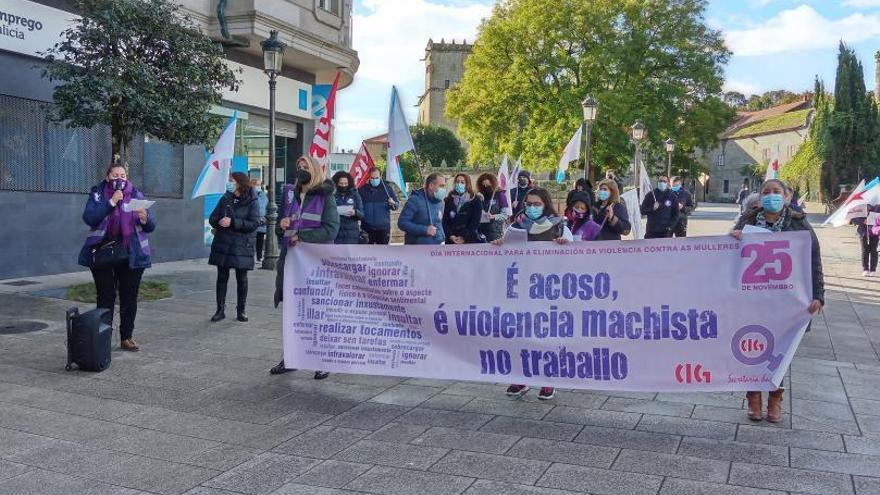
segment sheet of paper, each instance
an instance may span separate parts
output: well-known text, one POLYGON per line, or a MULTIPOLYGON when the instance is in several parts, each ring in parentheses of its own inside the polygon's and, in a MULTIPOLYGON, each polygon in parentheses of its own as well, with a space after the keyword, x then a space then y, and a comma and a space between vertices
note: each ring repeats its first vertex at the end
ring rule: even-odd
POLYGON ((490 221, 489 217, 489 213, 485 211, 482 211, 481 214, 481 218, 480 223, 489 223, 490 221))
POLYGON ((869 213, 867 218, 866 223, 869 226, 873 226, 877 224, 878 217, 880 217, 880 213, 876 212, 872 212, 870 213, 869 213))
POLYGON ((156 202, 154 201, 139 199, 133 199, 128 203, 123 203, 123 211, 128 212, 134 211, 140 209, 149 209, 156 202))
POLYGON ((743 234, 766 233, 772 233, 769 229, 751 225, 745 225, 742 230, 743 234))
POLYGON ((505 244, 511 244, 524 243, 528 241, 528 232, 525 230, 512 227, 509 227, 505 232, 502 239, 505 244))
POLYGON ((343 205, 341 206, 337 206, 337 210, 339 215, 342 216, 348 216, 353 210, 353 206, 347 205, 343 205))

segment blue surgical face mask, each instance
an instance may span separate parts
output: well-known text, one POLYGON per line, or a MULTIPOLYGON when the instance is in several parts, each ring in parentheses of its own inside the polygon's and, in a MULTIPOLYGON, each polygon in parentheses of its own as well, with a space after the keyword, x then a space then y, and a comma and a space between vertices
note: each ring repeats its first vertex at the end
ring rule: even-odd
POLYGON ((681 185, 673 185, 671 189, 675 192, 679 192, 681 189, 681 185))
POLYGON ((543 210, 544 210, 543 206, 526 206, 525 211, 526 216, 532 220, 537 220, 543 216, 543 210))
POLYGON ((762 205, 763 209, 767 211, 772 213, 776 213, 780 212, 783 208, 784 204, 784 198, 782 194, 767 194, 762 197, 762 205))
POLYGON ((466 190, 465 184, 461 183, 456 183, 454 187, 455 187, 455 192, 459 194, 463 194, 466 190))
POLYGON ((447 192, 446 188, 442 187, 441 186, 434 194, 435 199, 443 201, 446 197, 448 192, 447 192))
POLYGON ((370 185, 374 187, 378 187, 380 185, 381 181, 381 179, 377 178, 370 178, 369 181, 370 185))
POLYGON ((235 188, 235 184, 232 182, 227 182, 226 184, 226 188, 227 192, 234 192, 235 188))
POLYGON ((604 201, 608 200, 610 196, 610 192, 607 190, 599 190, 597 194, 597 196, 600 201, 604 201))
POLYGON ((665 182, 658 182, 657 187, 658 190, 662 192, 667 190, 668 184, 665 182))

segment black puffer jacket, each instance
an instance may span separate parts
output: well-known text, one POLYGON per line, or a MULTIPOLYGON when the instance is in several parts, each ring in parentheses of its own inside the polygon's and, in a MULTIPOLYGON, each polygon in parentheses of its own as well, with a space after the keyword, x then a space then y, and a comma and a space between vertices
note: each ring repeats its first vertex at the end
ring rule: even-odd
MULTIPOLYGON (((812 228, 808 222, 804 213, 797 212, 786 207, 787 212, 784 213, 786 218, 781 230, 784 232, 793 231, 809 231, 812 241, 811 256, 812 280, 813 298, 820 301, 824 304, 824 277, 820 249, 819 241, 812 228)), ((745 212, 739 219, 735 225, 734 230, 742 230, 745 225, 755 225, 757 221, 757 215, 763 208, 755 208, 745 212)))
POLYGON ((215 230, 208 264, 224 267, 252 270, 254 265, 256 230, 260 223, 259 207, 256 199, 252 194, 242 198, 235 197, 233 193, 227 192, 220 200, 210 216, 209 223, 215 230), (221 227, 219 223, 222 218, 228 216, 233 220, 228 228, 221 227))

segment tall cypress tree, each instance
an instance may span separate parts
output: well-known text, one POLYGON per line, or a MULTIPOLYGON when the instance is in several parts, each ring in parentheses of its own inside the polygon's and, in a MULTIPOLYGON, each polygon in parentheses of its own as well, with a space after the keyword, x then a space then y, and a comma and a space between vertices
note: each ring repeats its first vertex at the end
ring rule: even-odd
POLYGON ((841 42, 839 46, 838 63, 835 83, 834 104, 829 125, 832 151, 829 156, 832 162, 833 173, 840 182, 856 183, 865 172, 865 168, 874 152, 876 128, 876 112, 873 99, 868 97, 865 86, 863 68, 854 51, 841 42))

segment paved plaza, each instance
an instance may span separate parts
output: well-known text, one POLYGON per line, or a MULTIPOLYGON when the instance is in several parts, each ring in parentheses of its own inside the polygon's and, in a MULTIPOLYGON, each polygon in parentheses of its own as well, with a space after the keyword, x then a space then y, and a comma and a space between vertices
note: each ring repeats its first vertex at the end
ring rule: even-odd
MULTIPOLYGON (((280 311, 271 307, 272 272, 252 272, 248 323, 207 321, 214 310, 214 271, 203 260, 161 264, 146 275, 171 282, 174 298, 140 304, 135 338, 144 350, 134 354, 114 350, 112 367, 103 373, 65 372, 63 311, 74 304, 61 298, 63 285, 91 279, 84 273, 30 279, 31 285, 0 284, 0 327, 34 322, 49 325, 38 331, 0 336, 0 494, 172 494, 215 495, 249 494, 322 495, 361 493, 388 494, 715 494, 748 495, 789 493, 880 495, 880 279, 862 279, 853 229, 816 229, 822 242, 827 294, 826 311, 816 317, 792 364, 781 424, 752 423, 747 420, 743 393, 632 393, 559 390, 553 401, 539 402, 534 391, 519 400, 504 396, 507 385, 335 374, 316 382, 309 371, 271 377, 267 371, 280 357, 280 311)), ((692 234, 722 233, 730 228, 734 210, 730 205, 702 205, 691 222, 692 234)))

